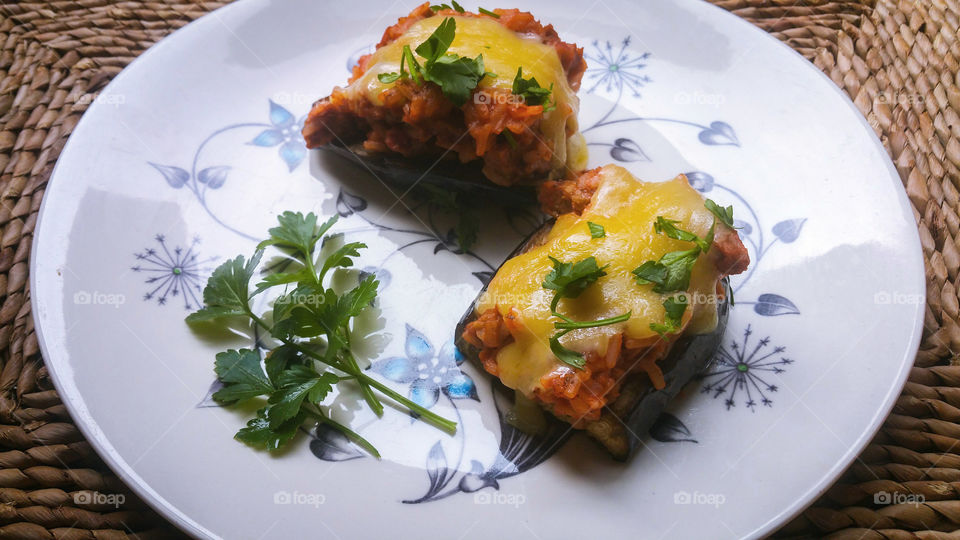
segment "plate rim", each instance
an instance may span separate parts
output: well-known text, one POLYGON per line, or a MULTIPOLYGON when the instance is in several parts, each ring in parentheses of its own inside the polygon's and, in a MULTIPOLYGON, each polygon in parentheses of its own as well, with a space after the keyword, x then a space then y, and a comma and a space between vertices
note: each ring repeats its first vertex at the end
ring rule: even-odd
MULTIPOLYGON (((39 316, 43 309, 40 291, 44 288, 38 280, 38 256, 50 197, 44 196, 37 214, 29 261, 29 279, 31 311, 39 348, 55 388, 79 430, 111 470, 148 506, 184 532, 196 537, 219 538, 154 490, 120 455, 100 429, 97 421, 91 417, 84 419, 77 402, 86 403, 82 395, 61 391, 66 387, 60 380, 39 316)), ((745 535, 751 538, 764 537, 798 516, 833 485, 875 436, 892 410, 907 380, 922 339, 925 303, 916 303, 914 318, 915 322, 907 341, 905 354, 899 371, 876 413, 862 431, 861 435, 822 477, 791 504, 745 535)), ((789 53, 798 63, 798 70, 813 71, 814 79, 826 84, 853 112, 858 122, 881 155, 905 216, 914 222, 910 201, 898 172, 879 138, 849 95, 821 70, 795 50, 757 26, 728 11, 705 0, 683 0, 691 12, 702 9, 712 10, 728 21, 733 30, 756 36, 789 53)), ((169 34, 142 52, 118 73, 100 92, 106 92, 130 76, 131 68, 152 57, 156 51, 170 47, 169 43, 183 34, 200 32, 214 19, 227 12, 257 3, 250 0, 246 2, 235 1, 205 14, 169 34)), ((64 145, 46 183, 45 195, 57 176, 62 157, 68 153, 73 143, 73 136, 87 124, 90 111, 106 105, 94 102, 83 114, 64 145)), ((914 226, 911 234, 920 270, 925 266, 918 228, 914 226)), ((925 274, 921 271, 914 286, 926 296, 925 274)), ((57 297, 62 298, 63 290, 60 284, 57 297)))

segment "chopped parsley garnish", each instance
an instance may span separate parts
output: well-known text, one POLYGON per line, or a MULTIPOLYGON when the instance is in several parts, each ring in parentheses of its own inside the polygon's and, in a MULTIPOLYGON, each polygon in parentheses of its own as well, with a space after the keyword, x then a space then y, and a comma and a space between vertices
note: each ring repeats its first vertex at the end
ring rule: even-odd
POLYGON ((486 15, 495 18, 499 19, 500 15, 492 11, 486 9, 482 7, 478 7, 478 13, 486 15))
POLYGON ((733 214, 733 206, 722 207, 712 200, 710 199, 706 199, 705 206, 714 216, 727 226, 732 228, 734 227, 733 214))
MULTIPOLYGON (((655 231, 670 238, 695 243, 695 248, 665 253, 658 261, 647 261, 632 271, 638 285, 654 284, 653 291, 662 294, 686 291, 689 285, 693 268, 700 254, 709 251, 714 239, 714 225, 712 225, 706 237, 701 238, 695 234, 677 227, 678 221, 658 216, 654 225, 655 231)), ((682 315, 686 308, 688 301, 685 294, 679 299, 671 296, 663 304, 666 312, 664 323, 651 323, 650 328, 662 336, 668 333, 676 332, 680 327, 682 315)))
POLYGON ((582 354, 564 347, 558 340, 574 329, 597 327, 625 322, 630 318, 631 312, 614 317, 593 321, 575 321, 556 311, 561 298, 577 298, 591 285, 601 277, 606 275, 605 267, 599 267, 595 258, 591 256, 575 263, 562 262, 549 256, 554 268, 546 277, 542 285, 546 289, 555 291, 551 306, 551 314, 563 321, 554 323, 555 329, 560 330, 549 341, 551 350, 560 361, 579 369, 584 368, 585 360, 582 354))
POLYGON ((452 1, 452 6, 445 3, 437 5, 431 5, 430 8, 432 11, 437 12, 443 10, 454 10, 459 13, 464 13, 465 11, 463 7, 455 1, 452 1))
POLYGON ((694 234, 676 227, 677 221, 658 216, 654 228, 656 232, 678 240, 692 242, 697 245, 692 249, 669 252, 660 257, 659 261, 647 261, 632 271, 638 285, 654 284, 653 292, 662 293, 671 293, 685 290, 688 287, 693 267, 700 254, 709 250, 714 238, 714 230, 712 226, 706 238, 701 238, 694 234))
POLYGON ((675 227, 679 221, 673 220, 658 216, 654 226, 655 231, 660 234, 664 234, 670 238, 683 241, 694 242, 704 252, 708 251, 713 240, 714 230, 712 226, 707 237, 703 239, 692 233, 675 227))
POLYGON ((597 239, 602 238, 606 236, 605 228, 601 225, 588 221, 587 224, 592 238, 597 239))
POLYGON ((548 88, 542 88, 534 76, 529 79, 524 79, 522 73, 522 67, 518 67, 517 73, 513 82, 512 89, 513 94, 520 96, 524 99, 524 103, 528 105, 544 105, 544 111, 555 109, 555 104, 548 101, 553 89, 553 84, 548 88))
POLYGON ((647 261, 632 271, 638 285, 654 284, 653 292, 662 293, 669 293, 686 290, 689 285, 692 269, 701 251, 699 247, 688 250, 669 252, 665 254, 657 261, 647 261))
POLYGON ((229 350, 216 355, 215 372, 223 387, 213 395, 214 400, 225 405, 256 400, 265 404, 236 435, 237 439, 251 446, 272 451, 288 444, 308 420, 326 424, 339 431, 378 458, 378 451, 359 434, 333 420, 322 406, 334 388, 341 384, 355 385, 372 411, 378 416, 383 414, 383 396, 443 429, 454 433, 457 424, 421 406, 368 375, 361 369, 350 348, 351 331, 355 318, 361 315, 376 298, 379 282, 370 274, 351 289, 338 293, 328 284, 341 269, 350 269, 364 244, 352 241, 318 256, 318 246, 338 216, 318 225, 316 215, 286 212, 278 217, 279 226, 269 229, 270 237, 259 245, 249 259, 239 256, 224 263, 213 271, 203 292, 204 307, 186 317, 188 323, 216 321, 231 317, 244 317, 282 343, 261 361, 260 352, 251 349, 229 350), (277 271, 276 266, 263 269, 263 277, 251 292, 250 282, 257 272, 264 248, 273 246, 288 255, 284 271, 277 271), (271 316, 254 313, 251 298, 277 286, 283 286, 285 290, 274 302, 271 316))
POLYGON ((401 78, 400 73, 394 72, 388 73, 381 73, 377 75, 378 79, 381 83, 388 84, 394 83, 401 78))
MULTIPOLYGON (((456 20, 451 17, 446 17, 431 35, 415 49, 416 54, 425 59, 422 65, 416 60, 408 44, 404 46, 401 59, 400 72, 378 74, 378 80, 384 83, 390 83, 409 78, 418 84, 424 81, 432 82, 438 85, 445 96, 458 106, 462 106, 467 101, 471 92, 485 76, 496 76, 485 71, 482 54, 472 59, 447 52, 454 39, 456 31, 456 20)), ((462 8, 454 2, 454 9, 462 13, 462 8)), ((449 5, 443 4, 439 9, 449 9, 449 5)))
POLYGON ((561 298, 577 298, 591 285, 606 274, 605 267, 599 267, 595 257, 588 257, 575 263, 562 262, 552 257, 548 256, 554 267, 552 271, 548 274, 542 284, 544 288, 555 291, 550 310, 555 311, 561 298))
POLYGON ((657 323, 650 323, 650 329, 662 336, 668 333, 675 333, 680 327, 682 323, 682 317, 686 309, 689 302, 686 294, 679 294, 668 298, 662 303, 665 310, 665 321, 663 324, 657 323))

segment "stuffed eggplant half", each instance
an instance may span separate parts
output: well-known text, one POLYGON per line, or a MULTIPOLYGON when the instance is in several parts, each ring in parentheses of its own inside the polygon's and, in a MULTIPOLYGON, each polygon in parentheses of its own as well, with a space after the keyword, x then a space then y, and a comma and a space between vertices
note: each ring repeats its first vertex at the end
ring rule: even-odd
POLYGON ((703 198, 682 175, 663 183, 640 182, 622 167, 610 165, 583 173, 577 179, 549 182, 540 187, 541 206, 555 217, 531 237, 500 268, 457 327, 457 342, 461 351, 506 386, 538 404, 558 418, 588 432, 616 458, 627 459, 668 402, 706 366, 720 342, 730 299, 726 276, 743 272, 749 263, 748 254, 732 224, 732 211, 703 198))
POLYGON ((437 178, 489 182, 502 186, 531 185, 550 178, 564 178, 567 170, 580 171, 586 166, 586 147, 577 125, 579 102, 576 92, 586 67, 582 48, 562 41, 551 25, 544 26, 529 13, 513 9, 481 10, 479 14, 465 11, 457 4, 432 7, 425 2, 385 31, 374 52, 360 58, 346 87, 338 87, 314 104, 301 130, 308 148, 324 147, 357 159, 390 179, 413 184, 429 172, 428 182, 437 178))

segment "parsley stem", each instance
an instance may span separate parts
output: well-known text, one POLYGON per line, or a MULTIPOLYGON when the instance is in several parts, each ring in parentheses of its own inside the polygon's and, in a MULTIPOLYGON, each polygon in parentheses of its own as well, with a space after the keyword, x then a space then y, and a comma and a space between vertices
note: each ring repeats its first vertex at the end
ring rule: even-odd
POLYGON ((561 319, 567 323, 575 324, 577 322, 572 319, 554 310, 553 312, 552 310, 552 315, 561 319))
POLYGON ((574 329, 598 327, 625 322, 631 317, 633 311, 628 311, 628 312, 618 316, 594 321, 588 321, 578 322, 574 321, 562 322, 558 322, 554 323, 554 327, 557 329, 570 331, 574 329))
POLYGON ((305 405, 304 409, 318 419, 322 423, 327 424, 351 439, 357 444, 363 448, 369 453, 380 460, 381 456, 377 449, 367 440, 363 437, 346 426, 335 421, 322 413, 322 411, 310 405, 305 405))
MULTIPOLYGON (((438 427, 452 434, 457 431, 457 423, 439 415, 403 396, 377 380, 372 378, 361 371, 353 372, 346 366, 326 360, 323 356, 287 338, 279 337, 280 341, 305 355, 321 361, 332 367, 353 375, 359 384, 366 384, 375 388, 390 398, 429 421, 438 427)), ((257 316, 248 308, 246 313, 252 320, 273 336, 273 329, 257 316)))
POLYGON ((382 417, 384 409, 383 404, 374 393, 370 385, 360 380, 359 375, 361 371, 355 358, 348 352, 344 352, 344 360, 350 369, 347 372, 353 375, 356 379, 364 398, 372 410, 378 417, 382 417))
POLYGON ((362 373, 358 375, 358 380, 362 380, 380 391, 387 396, 401 404, 413 412, 428 420, 436 426, 452 434, 457 432, 457 423, 447 419, 414 402, 398 393, 389 387, 365 374, 362 373))

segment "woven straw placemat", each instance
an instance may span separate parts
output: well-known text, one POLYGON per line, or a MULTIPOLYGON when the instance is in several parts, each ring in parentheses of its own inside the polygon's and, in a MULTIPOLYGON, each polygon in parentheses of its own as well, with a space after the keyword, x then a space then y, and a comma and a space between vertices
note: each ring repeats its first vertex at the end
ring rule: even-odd
MULTIPOLYGON (((891 416, 861 457, 822 498, 779 532, 780 536, 881 539, 960 538, 960 515, 960 373, 954 351, 960 343, 960 303, 958 299, 960 171, 960 3, 956 0, 800 0, 712 0, 717 4, 755 23, 814 62, 851 96, 892 155, 914 209, 924 251, 928 289, 923 341, 912 374, 891 416), (875 505, 875 492, 923 495, 924 504, 875 505)), ((167 34, 226 2, 81 0, 0 4, 0 463, 0 538, 75 539, 177 536, 174 529, 136 499, 95 455, 68 415, 51 384, 38 349, 30 311, 27 272, 32 233, 45 184, 62 147, 93 94, 143 50, 167 34), (128 494, 120 508, 82 503, 85 490, 128 494)))

